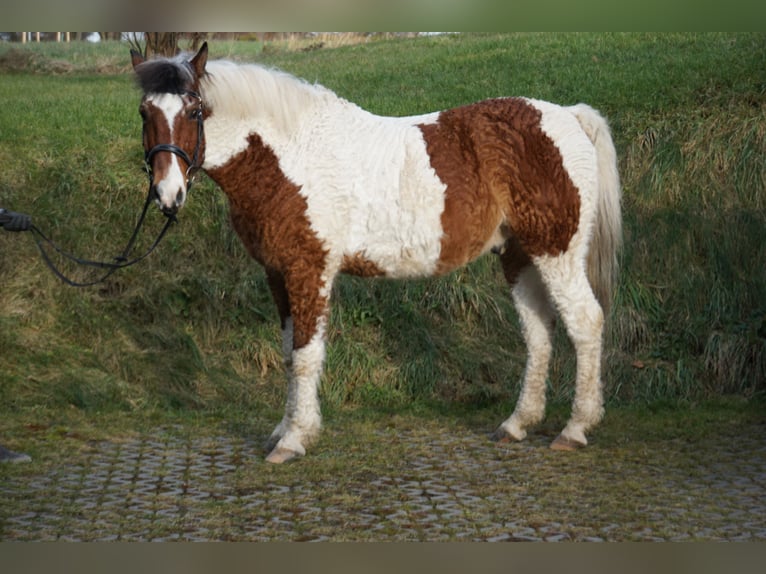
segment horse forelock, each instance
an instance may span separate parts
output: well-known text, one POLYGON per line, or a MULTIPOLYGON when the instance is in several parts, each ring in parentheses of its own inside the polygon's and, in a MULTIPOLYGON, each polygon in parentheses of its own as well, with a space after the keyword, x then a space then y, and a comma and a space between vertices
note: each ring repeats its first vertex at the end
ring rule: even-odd
POLYGON ((179 58, 173 59, 161 59, 147 61, 138 65, 135 69, 137 82, 144 94, 159 93, 181 94, 194 89, 196 79, 193 70, 186 60, 179 58))

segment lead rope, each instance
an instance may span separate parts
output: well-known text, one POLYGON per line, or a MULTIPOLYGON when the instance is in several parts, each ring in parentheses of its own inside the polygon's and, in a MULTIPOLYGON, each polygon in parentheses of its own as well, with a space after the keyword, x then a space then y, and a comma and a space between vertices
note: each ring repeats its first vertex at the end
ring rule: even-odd
POLYGON ((198 163, 201 143, 204 137, 203 123, 204 119, 202 99, 195 91, 186 92, 200 101, 197 117, 197 143, 191 159, 182 148, 172 144, 159 144, 145 153, 145 167, 149 180, 149 191, 142 211, 132 235, 122 253, 111 262, 94 261, 77 257, 62 250, 37 227, 33 224, 29 215, 13 212, 0 208, 0 226, 9 231, 31 231, 44 261, 54 274, 67 284, 76 287, 87 287, 103 282, 117 270, 134 265, 145 258, 155 250, 171 225, 177 222, 176 215, 166 215, 167 220, 155 241, 142 255, 130 260, 128 258, 133 248, 149 207, 156 194, 153 183, 153 175, 150 161, 153 155, 162 151, 176 154, 187 163, 186 186, 187 194, 191 189, 196 171, 200 169, 198 163), (45 244, 64 257, 80 265, 108 270, 104 275, 92 281, 84 282, 77 282, 64 275, 52 261, 44 246, 45 244))
POLYGON ((152 199, 151 192, 147 197, 144 208, 127 245, 120 255, 114 258, 114 262, 106 261, 94 261, 77 257, 63 250, 46 235, 33 223, 31 217, 23 213, 16 213, 0 209, 0 226, 4 227, 6 231, 31 231, 38 249, 45 263, 55 275, 65 283, 74 287, 89 287, 105 281, 116 271, 135 264, 144 259, 158 246, 172 224, 177 222, 175 216, 170 216, 152 245, 141 255, 132 259, 128 259, 135 243, 152 199), (79 265, 108 270, 102 276, 92 281, 79 282, 69 278, 54 264, 45 246, 48 246, 59 254, 79 265))

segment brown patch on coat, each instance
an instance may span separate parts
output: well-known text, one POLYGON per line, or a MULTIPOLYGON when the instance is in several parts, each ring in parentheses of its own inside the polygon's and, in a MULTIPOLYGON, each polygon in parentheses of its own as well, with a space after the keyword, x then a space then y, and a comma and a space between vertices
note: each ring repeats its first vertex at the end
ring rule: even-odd
POLYGON ((521 98, 490 100, 442 112, 437 123, 419 126, 426 142, 431 165, 446 188, 445 207, 441 217, 443 235, 437 271, 444 273, 463 265, 480 255, 500 224, 507 224, 511 251, 502 261, 507 278, 514 279, 532 257, 547 254, 556 255, 566 250, 578 226, 580 206, 579 194, 564 167, 559 150, 554 143, 541 129, 541 112, 521 98))
POLYGON ((298 349, 308 344, 316 332, 318 318, 328 313, 328 300, 319 293, 324 284, 322 278, 327 252, 322 242, 311 228, 307 215, 307 203, 299 192, 299 187, 288 179, 280 168, 278 159, 271 148, 256 134, 250 134, 250 146, 221 167, 208 170, 208 174, 222 189, 229 199, 232 225, 249 253, 267 269, 269 283, 283 323, 287 315, 293 318, 294 349, 298 349))
MULTIPOLYGON (((139 107, 139 112, 143 121, 142 136, 144 149, 147 153, 155 146, 162 143, 174 143, 171 139, 170 127, 163 113, 153 103, 148 101, 144 98, 139 107)), ((152 171, 156 181, 161 181, 164 177, 171 164, 172 153, 159 153, 153 157, 152 171)))
POLYGON ((377 277, 385 275, 385 271, 372 261, 367 258, 360 252, 357 252, 352 255, 345 255, 342 260, 340 268, 341 272, 362 277, 377 277))

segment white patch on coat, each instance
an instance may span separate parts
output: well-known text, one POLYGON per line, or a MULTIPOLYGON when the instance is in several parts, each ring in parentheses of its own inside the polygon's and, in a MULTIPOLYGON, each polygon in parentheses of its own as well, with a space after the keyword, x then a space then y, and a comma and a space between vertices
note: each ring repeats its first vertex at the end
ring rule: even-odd
POLYGON ((289 178, 300 185, 308 206, 308 215, 314 229, 329 251, 329 258, 339 261, 345 255, 358 254, 374 263, 390 277, 405 277, 432 275, 440 254, 442 233, 441 216, 444 209, 445 185, 440 181, 431 167, 422 133, 416 124, 433 118, 401 119, 377 117, 345 102, 335 106, 333 112, 323 117, 321 126, 314 127, 323 131, 323 137, 314 137, 311 133, 297 145, 285 150, 281 156, 283 169, 289 178))

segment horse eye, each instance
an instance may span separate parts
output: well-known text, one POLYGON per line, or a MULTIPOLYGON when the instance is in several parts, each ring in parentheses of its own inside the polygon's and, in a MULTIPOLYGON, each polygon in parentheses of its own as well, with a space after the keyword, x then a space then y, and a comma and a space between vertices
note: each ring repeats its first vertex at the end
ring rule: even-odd
POLYGON ((201 110, 197 108, 194 108, 189 114, 189 119, 191 120, 195 120, 195 121, 199 119, 201 115, 201 110))

